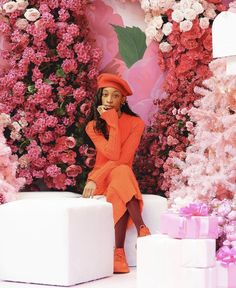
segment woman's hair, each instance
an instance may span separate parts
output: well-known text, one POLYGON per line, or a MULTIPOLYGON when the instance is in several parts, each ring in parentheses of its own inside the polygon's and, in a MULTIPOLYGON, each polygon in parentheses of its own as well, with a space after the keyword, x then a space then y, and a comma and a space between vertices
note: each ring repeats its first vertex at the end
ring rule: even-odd
MULTIPOLYGON (((109 135, 108 133, 106 121, 101 118, 99 112, 97 111, 97 107, 101 105, 102 105, 102 98, 103 88, 99 88, 95 96, 94 102, 92 106, 91 105, 91 110, 85 122, 85 128, 87 124, 87 123, 92 120, 95 120, 95 124, 94 128, 97 133, 102 133, 107 140, 109 135)), ((127 102, 125 102, 121 107, 121 112, 125 113, 132 116, 139 117, 138 115, 131 110, 127 102)))

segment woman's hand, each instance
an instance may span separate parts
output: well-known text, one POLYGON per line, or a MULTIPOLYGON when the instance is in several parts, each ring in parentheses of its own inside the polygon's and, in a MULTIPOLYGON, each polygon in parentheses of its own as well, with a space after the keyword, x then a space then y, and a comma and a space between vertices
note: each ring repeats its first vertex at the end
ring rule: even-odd
POLYGON ((100 115, 106 111, 110 109, 110 108, 105 105, 101 105, 97 107, 97 111, 98 111, 100 115))
POLYGON ((90 181, 87 182, 84 188, 82 196, 84 198, 88 198, 93 197, 93 195, 96 189, 96 183, 90 180, 90 181))

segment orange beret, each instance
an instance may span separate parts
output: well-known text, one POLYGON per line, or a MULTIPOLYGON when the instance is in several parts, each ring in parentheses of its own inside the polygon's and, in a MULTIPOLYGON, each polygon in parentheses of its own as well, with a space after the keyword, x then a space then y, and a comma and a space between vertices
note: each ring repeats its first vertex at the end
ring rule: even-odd
POLYGON ((102 73, 104 74, 100 74, 97 79, 98 88, 111 87, 115 88, 120 91, 123 96, 128 96, 132 95, 132 91, 130 87, 127 82, 118 76, 113 74, 107 73, 102 73))

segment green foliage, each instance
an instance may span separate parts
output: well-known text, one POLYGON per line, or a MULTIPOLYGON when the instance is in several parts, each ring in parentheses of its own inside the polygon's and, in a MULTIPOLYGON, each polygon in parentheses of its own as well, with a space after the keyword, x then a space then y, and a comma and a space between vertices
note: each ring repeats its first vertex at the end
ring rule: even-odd
POLYGON ((144 53, 147 47, 146 44, 146 38, 145 33, 140 30, 140 28, 136 27, 123 27, 115 25, 111 25, 113 26, 118 38, 119 42, 119 52, 127 66, 129 68, 135 63, 139 60, 143 58, 144 53))

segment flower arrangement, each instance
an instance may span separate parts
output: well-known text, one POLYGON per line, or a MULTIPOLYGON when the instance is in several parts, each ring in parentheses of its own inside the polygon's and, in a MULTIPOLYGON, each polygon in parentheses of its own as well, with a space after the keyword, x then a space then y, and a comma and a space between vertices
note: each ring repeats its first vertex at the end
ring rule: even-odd
POLYGON ((190 120, 188 112, 194 105, 195 101, 200 98, 200 94, 194 92, 194 86, 201 86, 203 80, 211 76, 211 72, 208 67, 208 65, 212 59, 211 52, 212 48, 211 27, 212 21, 215 16, 225 8, 220 1, 201 1, 163 1, 142 1, 141 4, 146 13, 146 19, 148 26, 146 32, 149 38, 155 38, 159 44, 159 53, 158 55, 160 67, 165 71, 165 81, 163 87, 166 93, 167 97, 161 100, 153 100, 156 107, 156 113, 153 117, 152 122, 148 128, 140 147, 135 165, 141 188, 145 192, 169 195, 172 177, 179 174, 180 172, 173 162, 173 157, 178 157, 183 160, 185 157, 185 150, 191 142, 193 138, 192 133, 194 125, 190 120), (209 26, 201 25, 202 19, 209 18, 209 26), (184 21, 192 22, 189 27, 185 26, 184 21), (180 13, 183 17, 177 18, 180 13))
POLYGON ((82 189, 87 173, 93 164, 95 152, 85 144, 81 134, 81 128, 89 111, 91 102, 96 86, 96 78, 98 74, 98 64, 101 57, 101 53, 88 38, 88 26, 86 20, 85 12, 87 1, 83 0, 18 0, 14 1, 5 1, 0 10, 1 17, 0 28, 8 40, 10 47, 8 51, 3 51, 2 56, 8 61, 10 66, 7 73, 0 77, 0 88, 2 92, 0 96, 0 111, 9 114, 13 124, 6 128, 7 141, 13 151, 19 158, 19 165, 18 175, 25 178, 28 186, 40 178, 51 189, 64 190, 68 188, 78 192, 82 189))
POLYGON ((8 202, 16 198, 16 194, 19 190, 23 186, 25 182, 25 178, 16 178, 16 171, 18 164, 17 159, 14 155, 13 157, 10 147, 6 144, 6 140, 4 134, 4 128, 8 125, 12 125, 11 120, 9 115, 2 113, 0 115, 0 204, 8 202))

